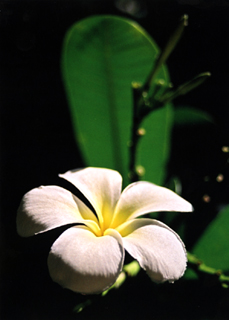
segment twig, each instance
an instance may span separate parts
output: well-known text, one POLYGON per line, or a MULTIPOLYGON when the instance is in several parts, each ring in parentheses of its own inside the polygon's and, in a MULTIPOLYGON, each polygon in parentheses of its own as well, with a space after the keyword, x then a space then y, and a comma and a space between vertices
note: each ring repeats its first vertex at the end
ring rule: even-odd
POLYGON ((188 267, 195 271, 199 278, 203 278, 208 279, 208 282, 212 284, 215 283, 220 283, 224 288, 228 288, 229 286, 229 276, 224 275, 222 271, 208 266, 205 264, 199 259, 194 255, 190 253, 187 254, 188 260, 188 267))

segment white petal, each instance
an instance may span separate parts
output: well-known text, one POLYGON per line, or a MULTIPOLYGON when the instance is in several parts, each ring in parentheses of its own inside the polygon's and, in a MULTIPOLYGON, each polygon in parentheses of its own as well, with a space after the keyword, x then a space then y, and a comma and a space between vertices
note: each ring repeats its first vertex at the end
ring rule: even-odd
POLYGON ((187 212, 192 211, 192 205, 188 202, 172 191, 166 188, 158 186, 154 184, 148 182, 140 181, 130 185, 125 189, 121 195, 120 199, 117 204, 115 211, 114 219, 111 226, 114 228, 129 219, 132 219, 147 213, 161 211, 172 211, 187 212))
MULTIPOLYGON (((171 229, 159 221, 153 220, 151 226, 149 223, 150 219, 142 219, 147 220, 145 226, 140 226, 139 229, 135 221, 129 222, 134 224, 133 229, 136 230, 123 238, 124 247, 139 263, 142 268, 146 270, 151 279, 156 282, 173 281, 179 279, 185 272, 187 260, 185 248, 183 243, 179 236, 171 229)), ((131 228, 130 224, 128 228, 131 228)))
POLYGON ((104 228, 108 226, 113 215, 114 208, 120 196, 121 192, 122 182, 122 178, 120 174, 116 171, 108 169, 100 168, 94 168, 90 167, 88 168, 69 171, 64 174, 60 174, 59 176, 67 180, 77 187, 84 195, 89 201, 95 209, 101 223, 105 222, 104 228))
POLYGON ((99 293, 110 287, 116 280, 123 267, 124 250, 121 237, 116 230, 110 230, 106 236, 97 237, 91 232, 80 227, 72 227, 65 231, 54 243, 49 254, 48 261, 49 272, 53 280, 62 286, 71 290, 85 294, 90 294, 99 293))
POLYGON ((125 237, 132 233, 136 230, 142 227, 149 225, 153 225, 158 223, 158 220, 146 218, 139 218, 141 219, 137 219, 129 220, 118 226, 115 230, 119 232, 122 237, 125 237))
POLYGON ((81 213, 79 212, 77 203, 82 202, 74 196, 71 192, 57 186, 41 186, 41 187, 33 189, 26 194, 24 196, 19 207, 17 215, 17 230, 20 235, 26 237, 64 225, 72 223, 85 223, 93 228, 98 229, 98 224, 97 226, 95 217, 93 222, 84 220, 84 216, 88 217, 89 215, 87 207, 81 203, 80 205, 81 213))

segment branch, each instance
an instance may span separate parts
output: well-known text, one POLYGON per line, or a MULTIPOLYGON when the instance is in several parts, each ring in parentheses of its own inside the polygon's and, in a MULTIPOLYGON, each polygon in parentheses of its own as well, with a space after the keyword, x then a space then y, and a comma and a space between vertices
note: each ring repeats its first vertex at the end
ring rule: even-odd
POLYGON ((229 276, 224 275, 222 271, 220 270, 215 269, 206 265, 199 259, 194 255, 190 253, 187 253, 188 261, 188 267, 189 267, 196 272, 197 275, 201 278, 203 278, 204 276, 205 279, 209 277, 209 283, 211 279, 212 284, 213 283, 219 283, 223 286, 221 287, 228 288, 229 286, 229 276))

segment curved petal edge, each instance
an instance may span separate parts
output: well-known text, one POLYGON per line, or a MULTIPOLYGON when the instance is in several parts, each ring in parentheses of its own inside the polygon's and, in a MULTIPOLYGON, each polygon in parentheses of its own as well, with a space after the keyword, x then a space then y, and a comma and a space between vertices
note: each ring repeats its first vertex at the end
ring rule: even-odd
POLYGON ((96 294, 106 290, 116 281, 123 267, 124 253, 121 236, 114 230, 108 234, 102 237, 97 237, 91 232, 79 227, 72 227, 64 232, 54 243, 48 257, 48 266, 50 275, 53 280, 65 288, 84 294, 96 294))
POLYGON ((182 277, 186 269, 187 261, 187 257, 185 247, 181 239, 175 232, 165 225, 156 220, 154 220, 150 226, 147 221, 147 225, 138 228, 127 236, 123 238, 124 248, 138 261, 140 265, 148 274, 152 280, 159 283, 167 281, 172 282, 182 277))

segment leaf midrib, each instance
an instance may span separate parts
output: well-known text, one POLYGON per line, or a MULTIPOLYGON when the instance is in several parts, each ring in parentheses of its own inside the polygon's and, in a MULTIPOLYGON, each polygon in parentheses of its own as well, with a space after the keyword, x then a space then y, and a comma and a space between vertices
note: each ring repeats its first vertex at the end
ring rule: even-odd
POLYGON ((115 78, 112 66, 112 62, 110 57, 114 54, 111 50, 110 41, 111 35, 109 31, 109 26, 106 24, 103 41, 103 45, 104 49, 103 51, 104 65, 105 81, 107 88, 106 93, 107 91, 107 98, 109 110, 110 132, 112 148, 112 153, 114 161, 115 167, 120 173, 124 172, 123 156, 120 151, 121 149, 121 142, 120 131, 118 123, 117 108, 115 90, 115 78))

